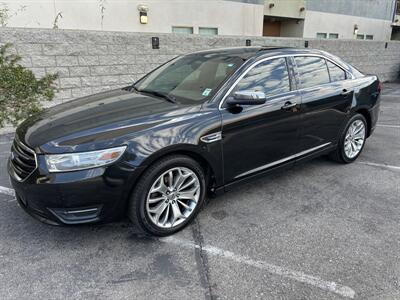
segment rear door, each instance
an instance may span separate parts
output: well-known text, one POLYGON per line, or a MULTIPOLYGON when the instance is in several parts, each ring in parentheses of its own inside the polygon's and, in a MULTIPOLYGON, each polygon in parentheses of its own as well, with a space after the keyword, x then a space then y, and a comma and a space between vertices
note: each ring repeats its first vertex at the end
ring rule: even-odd
POLYGON ((310 151, 321 149, 334 145, 337 141, 340 129, 346 118, 353 96, 353 91, 346 82, 346 72, 337 65, 330 61, 318 56, 308 56, 295 56, 294 61, 296 66, 298 79, 300 86, 300 91, 302 102, 300 110, 301 114, 301 128, 299 141, 300 151, 310 151))

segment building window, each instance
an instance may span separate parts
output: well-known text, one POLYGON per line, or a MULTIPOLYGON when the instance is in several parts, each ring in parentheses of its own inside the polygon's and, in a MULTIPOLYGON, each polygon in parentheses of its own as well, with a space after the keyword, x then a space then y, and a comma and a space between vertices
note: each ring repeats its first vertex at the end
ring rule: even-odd
POLYGON ((199 34, 204 35, 218 35, 218 28, 206 27, 199 27, 199 34))
POLYGON ((364 38, 364 34, 357 34, 356 36, 356 40, 357 39, 363 40, 364 38))
POLYGON ((316 36, 317 38, 322 39, 326 39, 327 37, 327 33, 317 33, 316 36))
POLYGON ((329 39, 338 39, 339 38, 339 34, 337 33, 329 33, 329 39))
POLYGON ((193 27, 174 26, 172 28, 172 32, 175 33, 192 34, 193 34, 193 27))
POLYGON ((373 35, 366 35, 365 38, 367 40, 373 40, 373 35))

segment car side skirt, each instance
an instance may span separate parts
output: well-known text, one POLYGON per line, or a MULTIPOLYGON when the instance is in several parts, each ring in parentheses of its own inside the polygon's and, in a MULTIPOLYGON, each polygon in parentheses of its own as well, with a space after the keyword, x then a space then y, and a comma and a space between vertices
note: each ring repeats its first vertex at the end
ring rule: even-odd
POLYGON ((281 163, 272 165, 271 167, 262 170, 248 175, 249 176, 241 177, 229 183, 215 189, 215 195, 219 195, 230 190, 234 187, 238 185, 243 183, 243 184, 264 176, 270 173, 278 172, 279 171, 283 171, 292 168, 296 164, 302 163, 329 153, 336 149, 337 144, 330 144, 325 147, 320 149, 316 149, 316 150, 300 157, 298 156, 294 156, 293 159, 285 161, 281 163))

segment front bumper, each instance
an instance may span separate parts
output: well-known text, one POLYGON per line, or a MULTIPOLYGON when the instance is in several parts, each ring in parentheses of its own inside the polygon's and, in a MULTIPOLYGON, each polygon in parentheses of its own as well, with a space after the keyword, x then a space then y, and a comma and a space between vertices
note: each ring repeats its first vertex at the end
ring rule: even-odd
POLYGON ((60 173, 49 173, 41 167, 40 160, 37 169, 23 181, 18 180, 13 171, 10 160, 8 162, 8 169, 11 183, 15 191, 18 202, 23 209, 32 216, 41 221, 53 225, 66 225, 113 221, 121 218, 126 210, 127 201, 133 186, 140 172, 140 168, 136 168, 123 161, 110 166, 79 171, 60 173))

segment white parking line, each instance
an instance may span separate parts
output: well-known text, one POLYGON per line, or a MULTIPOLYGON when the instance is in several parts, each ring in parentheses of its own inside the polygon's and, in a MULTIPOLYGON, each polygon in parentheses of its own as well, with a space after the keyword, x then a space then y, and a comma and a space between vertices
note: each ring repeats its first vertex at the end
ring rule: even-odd
POLYGON ((318 277, 306 274, 302 272, 292 270, 265 262, 256 260, 240 255, 235 254, 235 253, 212 246, 207 245, 202 247, 188 240, 183 240, 173 237, 167 237, 163 238, 158 239, 164 243, 168 243, 191 249, 196 248, 200 248, 208 253, 209 255, 221 257, 242 264, 257 268, 282 277, 287 278, 316 287, 323 290, 337 294, 341 296, 353 299, 355 296, 355 291, 351 288, 332 281, 326 281, 318 277))
POLYGON ((382 127, 395 128, 400 128, 400 125, 396 125, 382 124, 377 124, 378 127, 382 127))
POLYGON ((3 194, 15 197, 15 191, 13 189, 2 186, 0 186, 0 194, 3 194))
POLYGON ((367 165, 371 166, 380 167, 396 170, 400 170, 400 166, 396 166, 385 164, 376 163, 363 161, 356 161, 356 163, 361 164, 367 165))

